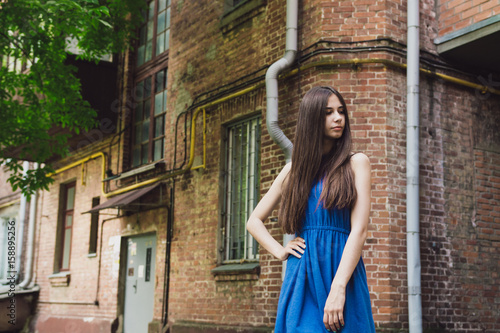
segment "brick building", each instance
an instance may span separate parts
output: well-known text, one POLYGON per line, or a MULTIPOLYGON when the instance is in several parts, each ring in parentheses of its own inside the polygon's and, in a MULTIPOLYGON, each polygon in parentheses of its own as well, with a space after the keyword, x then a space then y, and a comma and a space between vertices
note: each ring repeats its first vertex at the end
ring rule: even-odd
MULTIPOLYGON (((245 233, 244 224, 251 210, 286 162, 280 147, 273 142, 266 126, 266 95, 264 78, 267 68, 285 54, 286 3, 278 0, 214 1, 151 0, 134 49, 93 71, 78 63, 88 97, 100 112, 100 127, 71 140, 72 155, 56 162, 55 182, 49 190, 38 195, 35 270, 40 291, 37 314, 31 325, 36 332, 129 332, 159 332, 169 327, 172 332, 271 332, 274 323, 283 265, 263 250, 245 233), (104 81, 91 77, 105 71, 110 93, 103 94, 91 89, 104 81)), ((500 330, 499 278, 500 210, 500 132, 498 52, 500 1, 420 1, 420 231, 423 328, 430 332, 492 332, 500 330)), ((363 251, 377 332, 407 331, 408 325, 406 242, 406 2, 369 0, 337 1, 304 0, 298 2, 298 51, 294 63, 279 79, 279 126, 292 141, 300 97, 314 85, 333 85, 343 94, 348 105, 356 150, 369 155, 372 167, 372 211, 368 240, 363 251)), ((266 224, 277 239, 284 237, 276 223, 277 212, 266 224)))

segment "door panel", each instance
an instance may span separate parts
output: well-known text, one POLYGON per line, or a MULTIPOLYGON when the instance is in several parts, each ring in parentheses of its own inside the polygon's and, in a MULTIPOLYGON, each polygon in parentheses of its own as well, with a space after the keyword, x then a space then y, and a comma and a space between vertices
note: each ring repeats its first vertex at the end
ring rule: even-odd
POLYGON ((148 323, 152 321, 153 317, 155 282, 156 235, 148 235, 127 238, 127 261, 125 290, 124 319, 124 333, 147 333, 148 329, 148 323))

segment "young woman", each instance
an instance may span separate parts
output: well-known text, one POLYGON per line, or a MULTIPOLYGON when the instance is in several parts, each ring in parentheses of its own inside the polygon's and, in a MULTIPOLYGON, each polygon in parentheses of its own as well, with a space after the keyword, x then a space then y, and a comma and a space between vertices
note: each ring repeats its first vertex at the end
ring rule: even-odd
POLYGON ((364 333, 375 332, 365 269, 360 255, 366 238, 370 211, 371 192, 370 163, 368 157, 362 153, 351 154, 351 135, 346 104, 340 93, 329 87, 315 87, 305 94, 300 105, 292 161, 284 167, 266 194, 259 203, 248 220, 247 229, 263 247, 280 260, 287 260, 287 268, 280 295, 275 329, 275 333, 314 333, 330 331, 348 333, 364 333), (295 234, 296 238, 284 247, 271 236, 263 223, 281 199, 279 221, 285 233, 295 234))

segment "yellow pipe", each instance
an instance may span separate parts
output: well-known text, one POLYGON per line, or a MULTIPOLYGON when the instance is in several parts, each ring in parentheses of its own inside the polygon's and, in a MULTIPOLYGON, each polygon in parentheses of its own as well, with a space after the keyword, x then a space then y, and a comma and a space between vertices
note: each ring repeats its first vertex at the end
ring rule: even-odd
MULTIPOLYGON (((102 181, 102 192, 103 196, 108 197, 116 195, 154 183, 158 181, 173 177, 184 173, 191 169, 192 165, 194 161, 195 143, 196 120, 198 115, 201 111, 205 112, 205 108, 198 107, 193 114, 191 132, 190 152, 190 156, 189 161, 186 168, 158 177, 151 179, 129 186, 113 191, 105 193, 104 188, 105 184, 102 181)), ((105 178, 105 156, 103 152, 99 152, 87 157, 83 158, 64 167, 56 170, 55 172, 47 175, 49 177, 61 173, 86 162, 90 160, 101 156, 103 158, 102 169, 102 180, 106 179, 105 178)))
MULTIPOLYGON (((104 182, 102 182, 102 193, 104 197, 109 197, 124 193, 165 179, 171 178, 184 173, 190 170, 194 161, 195 141, 195 131, 196 125, 195 123, 198 116, 199 112, 203 111, 205 114, 205 108, 206 108, 216 105, 258 89, 264 86, 264 83, 259 83, 235 93, 232 94, 203 105, 195 109, 192 120, 190 151, 190 157, 186 168, 162 176, 154 178, 110 192, 105 193, 104 188, 104 182)), ((102 175, 102 180, 105 180, 105 156, 101 151, 86 158, 81 159, 64 167, 57 170, 53 173, 46 176, 50 176, 63 172, 99 156, 103 156, 102 175)), ((205 155, 206 146, 206 142, 204 142, 204 155, 205 155)), ((205 119, 204 117, 204 128, 206 128, 205 119)), ((206 141, 206 136, 204 133, 204 141, 206 141)), ((206 161, 204 156, 204 165, 206 165, 206 161)), ((200 165, 194 168, 202 167, 200 165)))
POLYGON ((207 110, 203 109, 203 168, 206 168, 206 130, 207 132, 206 123, 206 111, 207 110))
MULTIPOLYGON (((82 184, 84 184, 83 177, 83 164, 89 161, 90 160, 95 159, 99 157, 102 157, 102 172, 101 176, 104 181, 105 177, 106 163, 106 158, 104 153, 102 152, 98 152, 86 157, 78 160, 68 165, 54 171, 56 172, 48 174, 47 173, 47 177, 50 177, 57 174, 61 173, 77 166, 82 165, 82 184)), ((105 184, 103 181, 102 184, 101 191, 104 196, 106 196, 105 189, 105 184)))
POLYGON ((204 108, 198 107, 195 111, 192 118, 191 134, 190 151, 190 155, 188 163, 186 168, 177 171, 158 177, 154 178, 129 186, 110 192, 105 194, 106 198, 112 196, 127 192, 131 190, 139 188, 166 179, 182 174, 190 170, 194 161, 195 145, 196 121, 199 113, 204 110, 204 108))
MULTIPOLYGON (((287 73, 284 77, 295 75, 301 70, 305 70, 314 67, 341 65, 353 65, 373 63, 377 63, 399 68, 406 69, 407 65, 405 64, 386 59, 374 58, 368 59, 341 59, 325 60, 311 63, 303 66, 298 69, 295 69, 287 73)), ((446 81, 461 85, 481 91, 483 93, 489 92, 500 96, 500 90, 461 79, 452 76, 431 71, 431 70, 420 68, 420 72, 429 75, 438 77, 446 81)))
MULTIPOLYGON (((188 164, 186 168, 158 177, 104 194, 107 197, 123 193, 147 185, 182 174, 191 169, 195 169, 202 166, 191 168, 194 160, 195 140, 195 123, 199 112, 203 111, 205 116, 205 108, 213 106, 248 93, 263 87, 266 83, 259 83, 245 89, 203 105, 196 109, 192 119, 192 125, 190 147, 190 156, 188 164)), ((373 59, 340 59, 314 62, 293 70, 281 77, 284 78, 297 74, 299 70, 305 70, 312 67, 353 64, 351 65, 374 63, 378 63, 400 68, 405 69, 407 65, 386 59, 371 58, 373 59)), ((492 89, 463 80, 446 75, 433 72, 420 68, 421 72, 431 75, 435 75, 448 81, 460 84, 477 89, 481 89, 482 92, 485 87, 489 91, 496 94, 500 94, 500 91, 492 89)), ((205 136, 204 137, 204 155, 206 147, 205 136)), ((204 120, 204 129, 206 125, 204 120)))
MULTIPOLYGON (((105 197, 109 197, 119 194, 169 178, 182 174, 191 169, 196 169, 202 166, 191 167, 194 161, 195 133, 195 123, 199 112, 204 111, 204 119, 203 123, 204 129, 203 144, 203 167, 206 162, 205 158, 206 154, 206 138, 205 133, 206 129, 205 108, 213 106, 248 93, 263 87, 265 83, 259 83, 235 93, 229 95, 198 107, 193 114, 192 122, 190 148, 190 157, 186 168, 158 177, 151 179, 107 193, 104 192, 104 181, 102 187, 102 192, 105 197)), ((297 69, 291 70, 286 74, 279 77, 284 78, 295 75, 300 71, 315 67, 338 65, 352 65, 376 63, 398 68, 406 69, 407 65, 387 59, 375 58, 368 59, 344 59, 324 60, 307 64, 297 69)), ((500 95, 500 90, 481 85, 444 74, 434 72, 420 67, 420 71, 425 74, 441 78, 446 81, 480 90, 482 93, 489 92, 500 95)), ((62 172, 82 163, 84 163, 91 159, 101 156, 103 156, 102 179, 105 180, 105 158, 104 153, 100 152, 80 160, 60 169, 56 170, 55 174, 62 172)))
POLYGON ((240 91, 208 103, 203 105, 196 108, 192 120, 191 136, 190 145, 190 156, 189 161, 186 168, 177 171, 158 177, 151 179, 129 186, 104 194, 107 198, 108 197, 116 195, 135 189, 148 185, 155 183, 155 182, 171 178, 184 173, 191 169, 194 161, 195 141, 195 134, 196 120, 198 116, 199 112, 203 111, 207 108, 216 105, 258 89, 264 86, 266 83, 259 83, 254 85, 240 91))
POLYGON ((203 109, 203 157, 202 164, 191 168, 191 170, 195 170, 201 168, 206 168, 206 111, 204 107, 203 109))
POLYGON ((225 97, 216 100, 203 105, 198 108, 207 108, 224 102, 231 99, 235 98, 262 87, 266 84, 264 82, 262 83, 256 84, 240 91, 229 95, 225 97))

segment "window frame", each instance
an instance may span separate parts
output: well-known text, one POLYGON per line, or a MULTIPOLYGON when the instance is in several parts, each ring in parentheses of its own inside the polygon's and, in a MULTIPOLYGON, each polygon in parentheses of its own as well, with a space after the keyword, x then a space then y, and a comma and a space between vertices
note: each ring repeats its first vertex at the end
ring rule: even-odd
MULTIPOLYGON (((130 156, 127 162, 130 169, 134 169, 146 165, 163 160, 165 158, 166 138, 167 104, 168 91, 167 87, 168 65, 170 47, 160 54, 156 55, 157 42, 158 16, 159 0, 148 1, 147 9, 151 8, 149 4, 154 2, 152 50, 151 51, 151 59, 139 65, 137 63, 137 58, 132 62, 133 72, 133 87, 132 91, 133 109, 130 119, 131 126, 130 137, 130 156), (149 78, 151 82, 150 93, 148 140, 143 140, 139 143, 136 139, 138 125, 147 120, 144 118, 140 121, 136 119, 136 108, 138 103, 142 103, 146 100, 138 98, 137 93, 137 89, 140 83, 145 81, 149 78), (156 76, 164 70, 163 85, 164 101, 163 110, 155 115, 155 100, 156 96, 159 92, 156 91, 156 76), (162 135, 155 136, 155 117, 163 117, 162 135), (147 142, 147 160, 145 162, 142 147, 139 153, 140 154, 138 164, 134 153, 139 145, 146 145, 147 142), (155 158, 155 142, 160 140, 164 141, 160 150, 160 158, 155 158)), ((132 53, 138 58, 141 29, 149 22, 147 21, 137 29, 136 51, 132 53)), ((170 17, 172 7, 171 0, 165 0, 166 5, 165 10, 165 14, 170 8, 170 17)), ((170 31, 171 23, 168 28, 162 31, 170 31)))
MULTIPOLYGON (((224 147, 222 163, 223 175, 221 222, 221 264, 231 264, 245 262, 259 262, 259 247, 256 241, 245 228, 246 221, 257 204, 260 198, 260 169, 261 147, 261 115, 257 114, 228 124, 224 126, 224 147), (233 187, 229 187, 234 179, 235 175, 232 171, 231 159, 232 157, 230 148, 240 152, 243 145, 247 145, 246 157, 246 165, 245 169, 247 181, 253 178, 252 184, 244 189, 246 192, 247 200, 241 200, 243 188, 240 188, 240 193, 234 193, 233 187), (242 125, 247 127, 247 134, 251 133, 253 137, 248 137, 245 143, 241 142, 240 145, 231 146, 232 139, 235 135, 230 132, 242 125), (240 202, 245 202, 243 214, 237 210, 233 215, 232 207, 240 202), (237 255, 230 253, 240 246, 243 241, 243 254, 240 250, 236 250, 237 255), (232 233, 230 228, 237 228, 236 232, 232 233), (235 236, 243 240, 234 241, 235 236), (237 248, 233 245, 237 243, 237 248), (254 169, 252 174, 252 165, 254 169)), ((240 186, 244 178, 239 178, 240 186)))
POLYGON ((63 189, 64 197, 63 204, 60 212, 61 220, 60 244, 59 255, 58 272, 66 272, 70 270, 72 246, 72 239, 74 223, 74 214, 76 198, 76 181, 69 183, 64 185, 63 189), (69 248, 67 260, 67 268, 63 267, 64 263, 65 255, 64 257, 65 252, 66 232, 69 228, 70 231, 69 238, 69 248), (69 198, 68 193, 71 188, 74 188, 72 208, 68 210, 68 200, 69 198), (71 217, 71 225, 69 226, 67 225, 68 217, 71 217))
MULTIPOLYGON (((6 55, 0 55, 0 68, 7 68, 8 71, 19 74, 20 73, 25 73, 31 66, 31 60, 27 59, 23 54, 21 57, 17 57, 14 55, 6 55)), ((19 37, 17 32, 8 31, 8 35, 14 37, 19 37)), ((16 48, 14 44, 10 43, 12 49, 16 48)))
MULTIPOLYGON (((133 52, 135 56, 134 61, 134 67, 141 72, 151 71, 151 66, 154 66, 158 63, 163 61, 169 56, 170 44, 170 37, 169 38, 169 47, 160 54, 156 54, 157 48, 157 42, 158 16, 159 0, 152 0, 147 2, 147 9, 149 12, 149 4, 154 2, 153 27, 152 36, 153 34, 152 43, 151 57, 149 60, 145 61, 139 65, 137 63, 139 56, 140 41, 141 29, 146 26, 147 31, 147 25, 149 20, 147 20, 142 24, 141 24, 137 30, 137 38, 135 43, 135 47, 136 51, 133 52)), ((167 3, 166 7, 165 11, 167 11, 167 8, 172 8, 171 0, 164 0, 168 2, 167 3), (171 5, 168 5, 169 1, 171 5)), ((168 30, 170 36, 171 17, 172 12, 170 9, 170 15, 169 20, 170 24, 168 30)), ((147 17, 148 13, 143 16, 147 17)), ((167 29, 163 30, 167 32, 167 29)), ((147 41, 145 45, 147 47, 147 41)))
MULTIPOLYGON (((130 168, 136 168, 165 159, 164 158, 166 139, 165 131, 166 131, 167 104, 168 98, 167 80, 168 72, 168 67, 165 66, 160 68, 155 71, 148 72, 136 78, 134 86, 134 107, 131 121, 132 125, 130 168), (143 140, 138 144, 136 138, 137 132, 136 127, 145 120, 137 121, 136 116, 136 109, 139 103, 143 103, 144 99, 138 100, 136 90, 138 86, 141 82, 145 82, 149 78, 151 82, 149 100, 150 100, 149 111, 148 140, 143 140), (158 82, 157 83, 156 77, 160 72, 164 72, 163 79, 163 88, 161 92, 164 96, 161 102, 165 103, 161 112, 155 113, 155 107, 156 95, 161 93, 156 91, 158 82), (143 163, 142 149, 139 160, 139 164, 134 164, 134 150, 138 145, 142 146, 146 144, 147 141, 147 161, 143 163), (156 136, 155 129, 155 119, 163 117, 162 135, 156 136), (163 140, 160 158, 155 159, 155 141, 163 140)), ((143 114, 145 114, 143 109, 143 114)))

